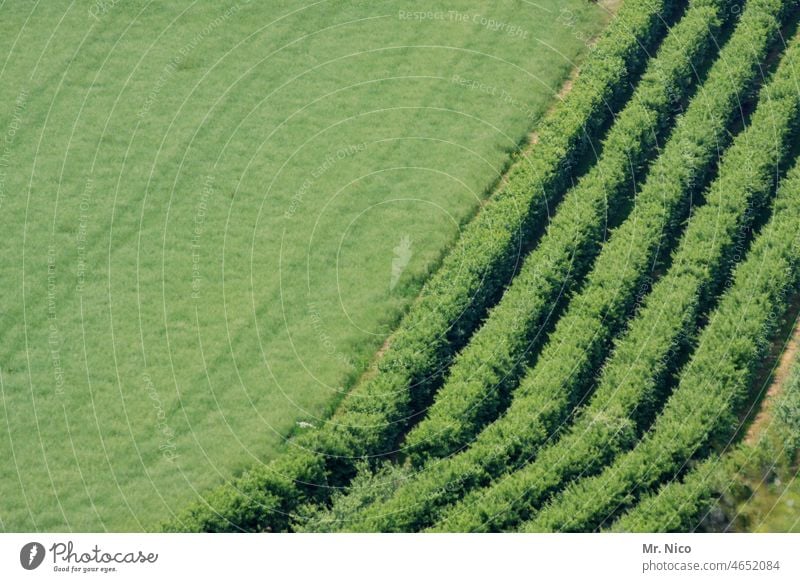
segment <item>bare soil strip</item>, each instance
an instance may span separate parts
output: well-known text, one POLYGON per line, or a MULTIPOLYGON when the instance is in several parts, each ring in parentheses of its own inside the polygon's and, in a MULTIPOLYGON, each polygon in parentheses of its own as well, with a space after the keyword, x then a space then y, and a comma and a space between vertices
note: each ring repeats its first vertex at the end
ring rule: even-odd
POLYGON ((744 442, 750 445, 756 441, 764 426, 770 422, 773 403, 776 397, 780 393, 789 377, 794 362, 800 349, 800 319, 798 319, 791 337, 788 341, 779 361, 778 365, 775 369, 772 381, 763 400, 759 411, 750 426, 744 442))

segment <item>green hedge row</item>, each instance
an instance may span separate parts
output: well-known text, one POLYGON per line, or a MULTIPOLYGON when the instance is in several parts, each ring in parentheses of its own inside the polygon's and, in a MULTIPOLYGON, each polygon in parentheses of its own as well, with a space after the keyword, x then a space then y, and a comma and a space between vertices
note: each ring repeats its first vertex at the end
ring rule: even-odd
MULTIPOLYGON (((738 136, 719 164, 719 173, 707 195, 708 203, 698 208, 689 222, 667 273, 654 287, 604 365, 593 397, 561 439, 539 451, 535 461, 460 502, 435 529, 455 531, 494 531, 508 529, 527 519, 544 500, 570 479, 598 472, 620 453, 633 447, 661 399, 664 383, 674 371, 684 340, 695 332, 699 320, 734 263, 739 241, 751 226, 754 212, 773 191, 777 143, 789 147, 790 125, 776 130, 774 112, 767 98, 773 86, 766 87, 749 128, 738 136)), ((686 183, 690 170, 681 166, 681 156, 707 166, 709 156, 715 155, 716 132, 728 124, 716 124, 737 111, 737 94, 755 78, 760 64, 780 30, 781 0, 751 0, 733 37, 725 47, 704 88, 675 133, 692 135, 695 147, 687 150, 683 139, 664 151, 665 168, 643 189, 640 203, 624 236, 610 240, 608 262, 599 263, 576 307, 577 316, 561 337, 555 336, 561 354, 571 338, 592 338, 592 343, 609 334, 602 327, 625 316, 617 305, 635 294, 636 284, 658 249, 662 225, 667 221, 665 202, 674 207, 684 200, 680 190, 669 191, 686 183)), ((551 384, 570 386, 574 381, 568 376, 542 378, 551 384)), ((777 87, 791 77, 792 71, 783 66, 773 82, 777 87)))
POLYGON ((728 138, 726 127, 738 112, 741 95, 757 78, 760 60, 779 31, 775 3, 766 4, 761 0, 750 0, 758 8, 749 8, 722 54, 744 44, 751 60, 742 68, 740 57, 727 57, 714 65, 707 81, 678 123, 677 127, 639 196, 633 214, 612 236, 602 252, 583 292, 571 303, 531 373, 516 391, 513 402, 506 415, 486 428, 469 449, 449 459, 430 462, 418 476, 397 491, 392 499, 369 509, 345 527, 369 530, 414 530, 431 525, 441 517, 445 506, 459 500, 472 489, 484 486, 522 460, 531 457, 565 418, 574 395, 591 375, 591 363, 598 363, 603 354, 602 337, 606 325, 623 323, 642 279, 660 251, 669 246, 669 238, 676 232, 693 193, 701 188, 705 177, 728 138), (582 375, 574 375, 576 365, 585 357, 582 375), (761 29, 753 23, 754 14, 764 14, 755 20, 759 23, 772 22, 761 29), (592 346, 594 352, 586 359, 586 346, 592 346))
MULTIPOLYGON (((612 525, 611 530, 617 532, 681 532, 694 531, 719 499, 740 488, 740 484, 745 478, 761 483, 766 475, 778 472, 794 475, 793 467, 800 447, 800 358, 796 358, 790 376, 772 405, 770 421, 755 442, 740 445, 722 456, 714 455, 691 470, 682 481, 672 481, 664 486, 655 494, 649 495, 612 525)), ((796 197, 800 192, 800 179, 793 186, 796 197)))
POLYGON ((723 486, 722 481, 727 473, 726 463, 717 454, 692 468, 683 482, 674 480, 660 489, 657 495, 650 494, 644 497, 640 502, 613 524, 611 530, 622 532, 691 532, 698 525, 697 520, 701 513, 710 507, 714 494, 723 486))
MULTIPOLYGON (((711 445, 727 442, 739 428, 738 411, 747 398, 752 379, 769 343, 769 337, 786 310, 791 296, 800 280, 800 167, 798 165, 785 182, 776 201, 772 219, 757 237, 746 259, 736 270, 733 286, 726 292, 699 338, 697 350, 681 375, 680 382, 651 429, 633 450, 620 457, 599 475, 575 482, 523 527, 527 531, 586 531, 600 527, 665 479, 675 478, 695 457, 707 456, 711 445)), ((775 129, 779 129, 800 115, 800 96, 796 78, 790 78, 771 92, 775 129)), ((795 72, 800 64, 800 43, 795 41, 790 56, 795 72)), ((740 187, 750 187, 746 181, 740 187)))
POLYGON ((330 487, 345 484, 352 476, 357 458, 390 452, 418 409, 427 404, 452 354, 464 344, 513 275, 521 251, 542 226, 550 209, 569 183, 572 171, 604 130, 615 111, 623 105, 640 70, 664 34, 667 23, 681 3, 676 0, 627 0, 607 30, 591 51, 571 91, 539 127, 539 141, 531 155, 513 166, 505 185, 468 226, 437 272, 426 283, 420 296, 396 331, 375 375, 359 383, 326 426, 300 435, 291 442, 289 453, 210 493, 204 501, 195 503, 165 527, 169 530, 209 531, 284 530, 289 526, 289 515, 298 504, 310 499, 322 500, 329 497, 330 487))
POLYGON ((481 428, 497 417, 537 348, 544 340, 548 322, 557 319, 559 308, 574 286, 587 272, 600 249, 608 224, 617 223, 628 210, 635 189, 679 109, 685 105, 706 62, 715 54, 716 41, 723 24, 733 13, 731 0, 696 0, 670 33, 649 65, 627 106, 618 116, 602 146, 601 158, 562 201, 539 244, 529 255, 509 288, 450 368, 448 380, 438 392, 426 418, 409 433, 404 444, 413 466, 420 467, 431 458, 447 456, 471 441, 481 428))

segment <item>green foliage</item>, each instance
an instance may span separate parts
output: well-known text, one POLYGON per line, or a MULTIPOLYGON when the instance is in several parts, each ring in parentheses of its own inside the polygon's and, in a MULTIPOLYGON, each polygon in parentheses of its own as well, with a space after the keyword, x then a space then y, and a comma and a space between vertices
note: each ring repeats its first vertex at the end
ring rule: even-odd
POLYGON ((49 0, 45 2, 2 2, 0 17, 0 229, 6 238, 0 257, 0 385, 8 415, 3 417, 0 529, 15 531, 148 531, 221 484, 287 451, 287 439, 325 421, 415 300, 423 284, 487 198, 517 149, 554 103, 556 92, 590 52, 588 45, 612 19, 607 10, 584 0, 537 0, 535 5, 464 0, 451 7, 465 19, 412 21, 398 12, 433 8, 422 0, 244 1, 49 0), (519 37, 466 20, 474 15, 517 26, 519 37), (394 270, 393 248, 409 238, 414 256, 394 270))
POLYGON ((401 483, 409 477, 409 470, 396 463, 387 462, 382 464, 375 471, 368 462, 361 462, 356 465, 357 473, 347 488, 338 490, 331 496, 330 507, 320 504, 311 503, 297 510, 292 529, 297 532, 327 532, 346 522, 349 518, 370 505, 387 499, 401 483))
MULTIPOLYGON (((732 285, 724 295, 699 338, 697 350, 682 372, 679 384, 651 428, 633 450, 620 457, 599 475, 575 482, 556 498, 525 526, 526 531, 586 531, 602 526, 664 480, 673 478, 694 459, 708 456, 711 444, 728 442, 739 425, 737 414, 742 403, 746 400, 750 383, 768 344, 768 339, 788 305, 788 299, 799 283, 800 263, 800 166, 796 166, 784 181, 776 199, 771 220, 754 241, 745 261, 737 267, 732 285)), ((794 75, 788 72, 770 86, 768 107, 772 109, 774 130, 796 121, 800 106, 794 75)), ((784 57, 787 71, 800 65, 800 41, 795 39, 784 57)), ((740 187, 749 187, 745 179, 740 187)))
MULTIPOLYGON (((752 492, 746 482, 755 482, 762 488, 772 474, 780 473, 790 482, 796 478, 795 462, 800 446, 800 361, 796 357, 791 374, 774 404, 771 421, 754 443, 742 443, 732 451, 721 456, 713 455, 689 471, 682 481, 674 480, 664 485, 654 494, 647 495, 634 507, 613 524, 611 530, 619 532, 683 532, 695 530, 720 499, 733 498, 725 505, 735 505, 736 517, 741 518, 751 504, 752 492), (742 505, 734 500, 742 498, 748 500, 742 505)), ((794 196, 800 191, 800 179, 794 185, 786 184, 782 188, 794 188, 794 196)), ((769 503, 769 514, 776 511, 775 504, 769 503)), ((770 526, 767 531, 780 531, 770 526)))
MULTIPOLYGON (((647 163, 657 154, 657 145, 694 88, 699 72, 715 51, 715 42, 724 21, 732 15, 731 2, 720 0, 696 1, 670 33, 649 65, 627 106, 617 117, 603 145, 601 158, 562 201, 539 244, 530 254, 502 299, 451 366, 447 381, 438 392, 426 418, 409 433, 404 444, 414 465, 420 467, 431 458, 447 456, 465 445, 505 407, 509 395, 545 337, 548 323, 558 317, 559 308, 590 267, 601 247, 607 225, 617 223, 629 209, 635 185, 643 179, 647 163)), ((642 279, 652 254, 637 265, 631 279, 642 279)), ((613 330, 622 318, 618 316, 607 319, 607 327, 613 330)), ((624 315, 627 302, 620 300, 619 315, 624 315)))
POLYGON ((468 226, 437 272, 425 284, 420 297, 401 323, 379 365, 378 373, 355 386, 325 427, 307 432, 295 439, 287 455, 296 456, 297 462, 278 459, 277 465, 291 464, 316 476, 314 480, 301 482, 299 474, 266 469, 263 483, 258 480, 232 484, 235 499, 224 495, 221 505, 210 508, 198 505, 176 519, 185 529, 215 531, 222 515, 232 529, 238 528, 235 509, 243 503, 237 497, 256 497, 254 489, 272 489, 273 473, 297 483, 289 492, 279 494, 280 501, 265 522, 247 524, 247 529, 286 529, 288 513, 310 498, 324 498, 332 486, 342 485, 354 476, 356 459, 390 452, 417 409, 429 400, 430 393, 439 382, 437 373, 447 364, 453 352, 462 346, 512 276, 520 250, 545 221, 549 209, 568 184, 572 172, 593 141, 599 137, 613 111, 619 108, 629 93, 630 85, 665 31, 665 20, 679 3, 668 0, 628 0, 590 54, 570 93, 539 127, 539 142, 530 158, 513 166, 507 183, 468 226))
MULTIPOLYGON (((607 328, 623 324, 648 267, 678 229, 692 193, 701 187, 705 176, 716 160, 719 147, 726 142, 725 128, 738 112, 741 96, 757 78, 761 59, 778 35, 780 4, 756 0, 709 74, 709 78, 679 122, 658 163, 638 197, 632 216, 615 232, 601 254, 581 294, 572 301, 534 367, 517 390, 506 415, 486 428, 469 449, 451 458, 427 464, 421 474, 399 490, 392 500, 364 511, 362 520, 344 527, 381 531, 420 529, 437 521, 446 505, 461 499, 468 491, 488 484, 492 479, 533 455, 565 418, 576 395, 591 379, 591 371, 604 355, 604 343, 611 334, 607 328)), ((747 222, 743 207, 751 198, 744 192, 727 205, 715 200, 714 210, 726 210, 726 222, 737 227, 747 222)), ((704 241, 694 240, 678 255, 685 258, 699 252, 701 256, 690 260, 692 265, 715 261, 698 250, 707 247, 704 241)), ((718 269, 699 279, 706 280, 724 272, 722 256, 732 243, 717 245, 718 269)), ((452 529, 479 527, 481 519, 467 520, 470 524, 458 523, 452 529)), ((706 234, 705 228, 698 232, 702 239, 706 234)), ((734 239, 731 232, 722 241, 734 239)), ((767 185, 758 190, 765 196, 767 185)), ((618 429, 605 424, 606 430, 618 429)))
POLYGON ((628 513, 622 516, 614 525, 613 530, 621 532, 692 532, 697 525, 697 516, 710 507, 714 493, 720 485, 720 479, 725 473, 719 457, 714 456, 692 469, 684 482, 674 481, 660 489, 657 496, 646 496, 628 513))
MULTIPOLYGON (((593 397, 561 439, 539 451, 535 461, 504 477, 485 490, 469 496, 451 510, 437 529, 460 531, 505 530, 528 518, 551 494, 572 478, 597 473, 623 451, 633 448, 661 400, 664 385, 674 371, 686 339, 694 334, 699 320, 725 278, 754 217, 774 187, 775 167, 782 162, 796 123, 789 109, 781 119, 770 97, 793 77, 792 62, 785 62, 771 85, 767 86, 749 127, 738 136, 720 163, 719 174, 707 194, 707 204, 694 211, 666 275, 654 287, 603 367, 593 397)), ((664 165, 655 176, 649 198, 642 195, 641 214, 632 216, 631 231, 609 242, 609 261, 598 264, 574 310, 580 315, 562 338, 554 335, 560 347, 575 338, 600 338, 619 297, 615 281, 631 280, 626 290, 632 296, 637 275, 652 259, 652 255, 636 255, 641 246, 658 247, 661 227, 667 220, 660 197, 670 193, 670 187, 686 183, 690 174, 682 160, 689 159, 707 164, 719 141, 713 130, 725 126, 737 109, 737 97, 753 80, 779 28, 780 2, 750 1, 736 32, 721 54, 719 63, 676 131, 676 148, 664 150, 664 165), (681 131, 694 138, 696 146, 690 151, 681 131)), ((568 375, 540 377, 543 391, 548 384, 569 386, 573 382, 568 375)), ((671 192, 674 206, 680 201, 680 190, 671 192)), ((594 345, 588 342, 583 349, 592 350, 594 345)))

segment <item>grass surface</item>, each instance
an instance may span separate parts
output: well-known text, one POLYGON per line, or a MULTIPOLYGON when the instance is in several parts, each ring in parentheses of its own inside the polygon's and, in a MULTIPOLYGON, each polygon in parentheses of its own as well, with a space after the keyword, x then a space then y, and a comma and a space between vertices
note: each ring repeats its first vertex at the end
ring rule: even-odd
POLYGON ((0 3, 0 227, 6 238, 0 254, 0 433, 0 530, 149 530, 200 493, 280 451, 285 436, 299 424, 324 418, 353 379, 361 374, 423 282, 550 102, 609 14, 583 0, 505 1, 493 6, 471 0, 433 6, 423 2, 151 2, 112 0, 93 2, 0 3))

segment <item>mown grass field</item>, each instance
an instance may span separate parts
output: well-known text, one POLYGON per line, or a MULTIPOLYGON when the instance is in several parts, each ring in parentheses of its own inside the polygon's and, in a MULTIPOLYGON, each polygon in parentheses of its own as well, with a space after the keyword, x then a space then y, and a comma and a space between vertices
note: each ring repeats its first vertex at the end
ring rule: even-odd
POLYGON ((274 457, 299 423, 319 424, 370 361, 435 266, 541 116, 610 16, 606 8, 579 0, 430 3, 412 1, 344 2, 147 2, 140 0, 0 2, 0 229, 5 234, 0 259, 0 460, 0 530, 150 530, 208 489, 274 457))

